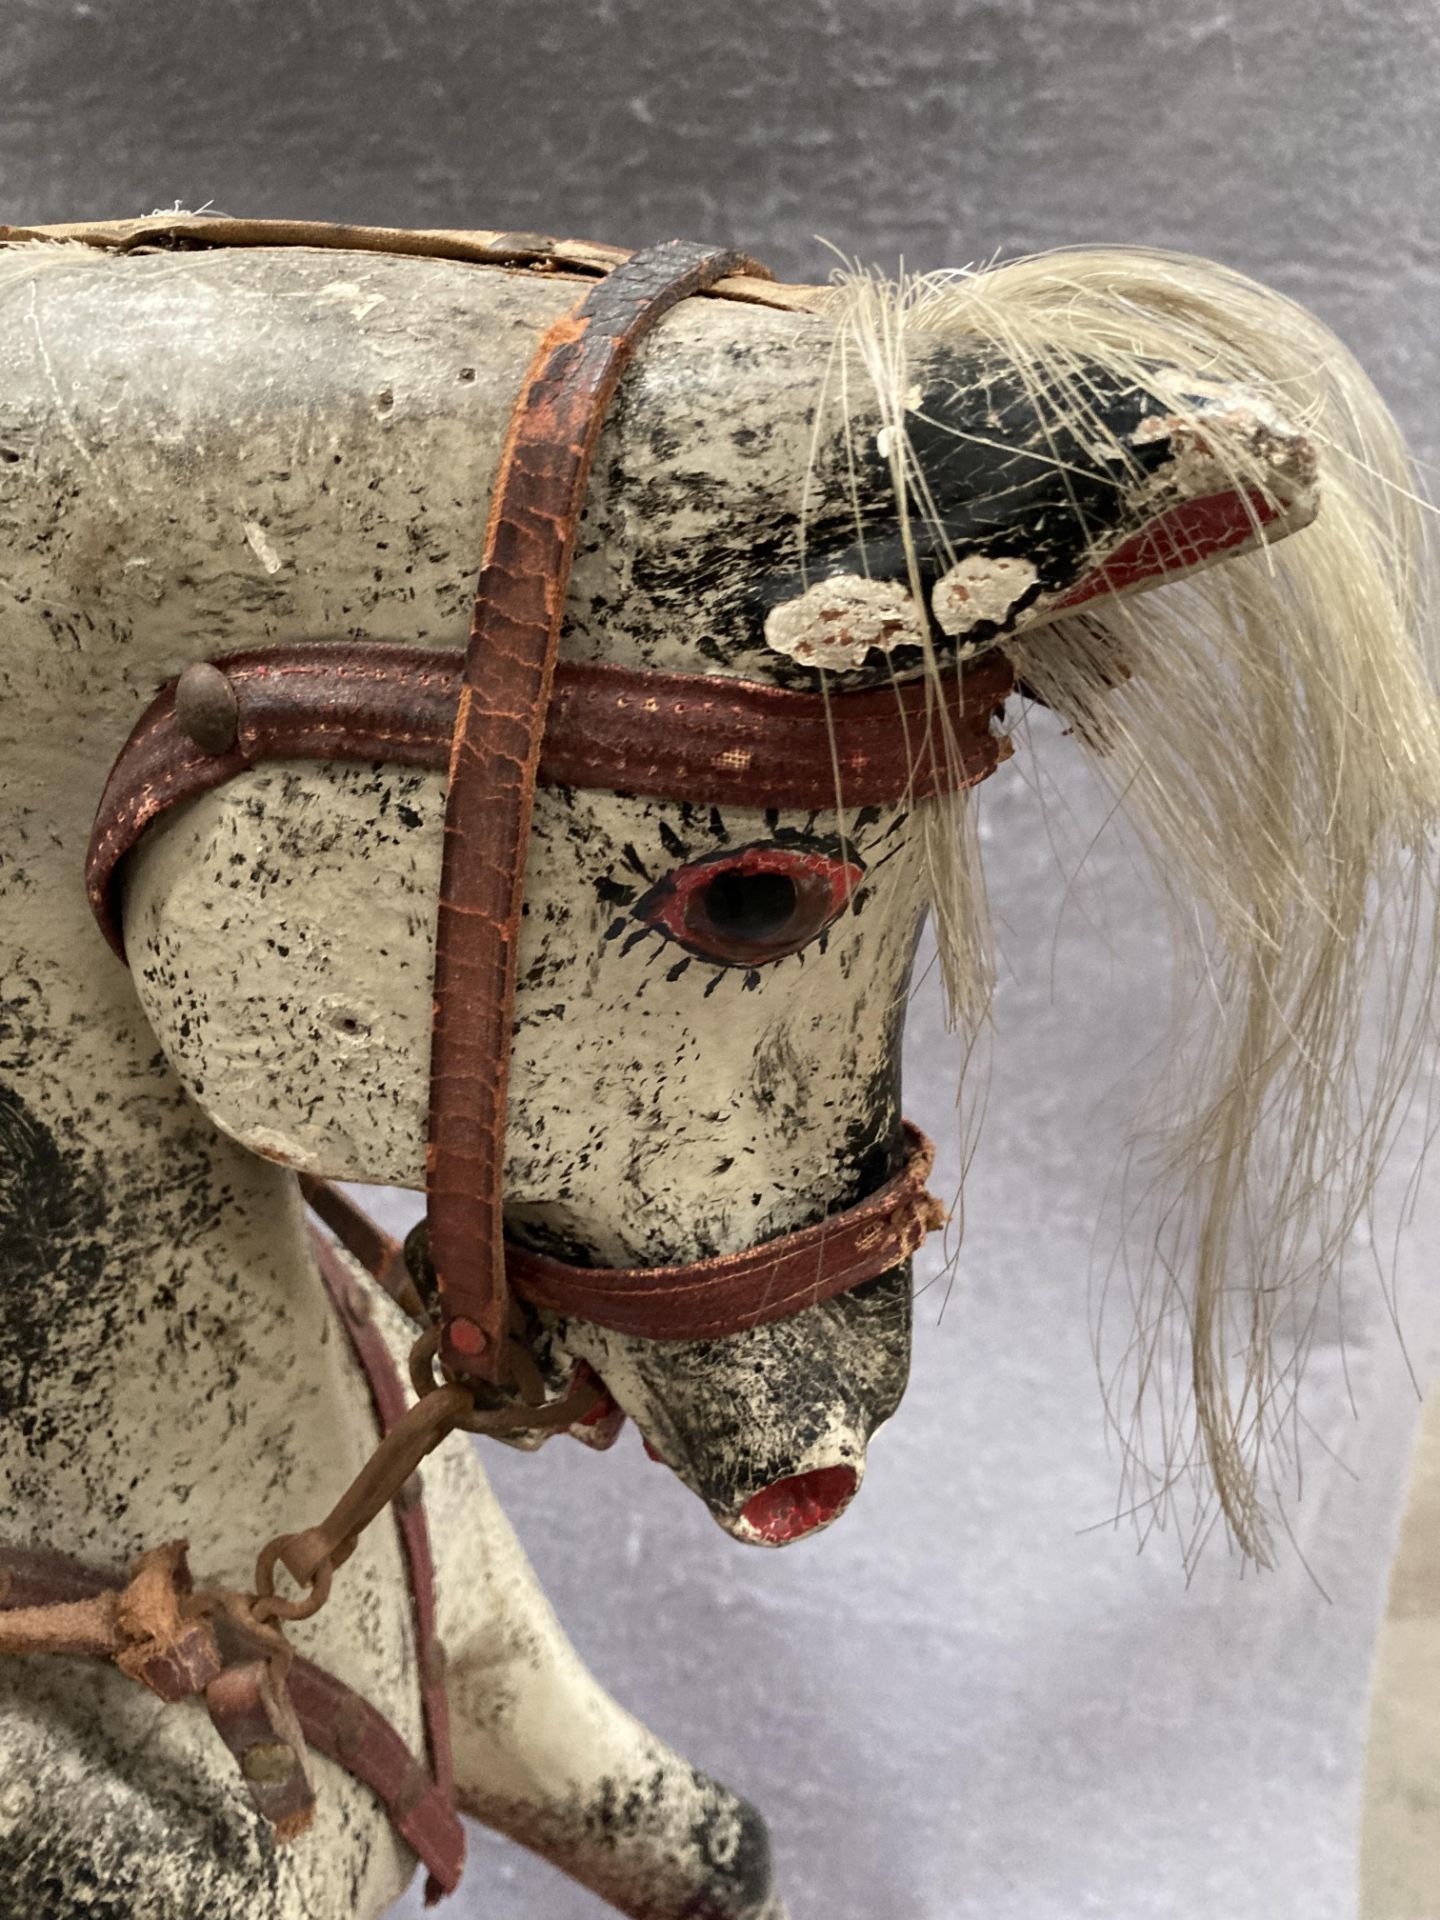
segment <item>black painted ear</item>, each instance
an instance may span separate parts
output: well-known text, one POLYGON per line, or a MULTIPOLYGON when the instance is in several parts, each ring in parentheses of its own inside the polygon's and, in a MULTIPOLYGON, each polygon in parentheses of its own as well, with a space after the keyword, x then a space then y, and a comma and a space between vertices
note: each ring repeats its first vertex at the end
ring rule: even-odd
POLYGON ((826 383, 826 362, 805 334, 763 358, 773 389, 773 420, 753 389, 732 418, 723 405, 728 359, 694 369, 694 381, 642 383, 627 398, 615 457, 604 467, 582 536, 577 595, 564 640, 571 657, 614 658, 813 688, 823 666, 854 688, 921 671, 927 632, 963 658, 1018 630, 1110 594, 1129 593, 1288 533, 1314 516, 1315 457, 1303 434, 1260 393, 1156 366, 1143 378, 1074 358, 1060 377, 1020 371, 1001 351, 931 338, 911 356, 904 425, 914 541, 925 605, 913 603, 884 419, 859 375, 848 383, 849 428, 834 390, 818 425, 811 413, 826 383))
MULTIPOLYGON (((934 354, 917 384, 904 424, 912 461, 924 478, 928 499, 912 498, 911 525, 933 625, 964 656, 982 651, 998 637, 1058 616, 1098 598, 1136 591, 1277 538, 1306 524, 1316 512, 1315 458, 1308 440, 1255 391, 1156 368, 1144 389, 1096 364, 1071 363, 1064 379, 1035 390, 998 354, 934 354)), ((878 583, 908 581, 886 437, 882 431, 851 450, 859 512, 827 539, 822 520, 808 541, 805 569, 784 569, 754 584, 753 607, 775 644, 806 665, 858 666, 825 647, 825 629, 854 616, 842 582, 864 581, 869 618, 883 619, 878 583)), ((903 671, 921 657, 890 631, 884 671, 903 671)))

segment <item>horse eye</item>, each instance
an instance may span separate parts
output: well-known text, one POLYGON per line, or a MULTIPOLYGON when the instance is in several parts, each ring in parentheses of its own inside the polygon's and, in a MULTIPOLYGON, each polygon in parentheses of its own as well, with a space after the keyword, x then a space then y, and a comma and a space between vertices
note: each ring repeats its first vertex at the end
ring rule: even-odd
POLYGON ((672 871, 634 906, 636 917, 696 955, 727 965, 753 967, 797 953, 825 931, 849 902, 864 875, 862 866, 820 849, 761 844, 708 857, 672 871))

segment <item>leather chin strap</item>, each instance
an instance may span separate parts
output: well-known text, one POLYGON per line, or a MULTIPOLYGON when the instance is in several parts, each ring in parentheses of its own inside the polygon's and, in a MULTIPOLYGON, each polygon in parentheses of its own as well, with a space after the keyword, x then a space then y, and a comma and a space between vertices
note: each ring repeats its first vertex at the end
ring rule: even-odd
POLYGON ((900 1169, 886 1185, 851 1209, 738 1254, 663 1269, 582 1268, 505 1243, 503 1215, 507 1092, 525 861, 537 780, 757 808, 906 802, 980 781, 1009 753, 991 725, 1014 681, 999 658, 933 681, 826 696, 722 679, 555 660, 592 455, 611 399, 636 345, 675 303, 724 281, 763 285, 767 272, 743 255, 672 242, 622 260, 543 338, 516 403, 495 489, 466 655, 368 643, 311 642, 251 650, 191 667, 150 706, 112 770, 95 823, 86 871, 93 909, 120 952, 118 865, 151 821, 262 759, 295 756, 379 760, 449 768, 437 932, 427 1173, 428 1237, 440 1301, 439 1362, 452 1380, 505 1385, 510 1290, 556 1311, 657 1340, 714 1337, 794 1313, 898 1265, 944 1216, 923 1189, 932 1150, 907 1127, 900 1169))

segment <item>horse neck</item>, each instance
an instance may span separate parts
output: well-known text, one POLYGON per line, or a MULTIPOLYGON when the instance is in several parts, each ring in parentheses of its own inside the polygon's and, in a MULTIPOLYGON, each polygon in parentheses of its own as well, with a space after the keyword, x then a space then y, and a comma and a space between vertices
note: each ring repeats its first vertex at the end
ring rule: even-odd
POLYGON ((242 1577, 258 1541, 314 1516, 316 1464, 308 1436, 325 1433, 328 1476, 364 1448, 363 1395, 357 1402, 306 1247, 301 1205, 292 1180, 226 1141, 190 1101, 157 1051, 125 973, 91 925, 78 879, 84 844, 51 824, 65 809, 2 809, 6 985, 0 1057, 0 1464, 12 1536, 115 1565, 164 1538, 189 1536, 192 1562, 208 1576, 242 1577))

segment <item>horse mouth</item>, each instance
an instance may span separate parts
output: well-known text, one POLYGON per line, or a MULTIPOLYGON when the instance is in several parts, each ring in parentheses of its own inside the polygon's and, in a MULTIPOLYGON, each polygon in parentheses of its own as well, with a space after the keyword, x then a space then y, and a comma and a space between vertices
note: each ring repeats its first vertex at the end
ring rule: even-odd
POLYGON ((728 1528, 735 1537, 752 1544, 778 1548, 832 1524, 848 1506, 860 1484, 860 1475, 851 1465, 834 1465, 804 1472, 775 1481, 750 1498, 728 1528))

